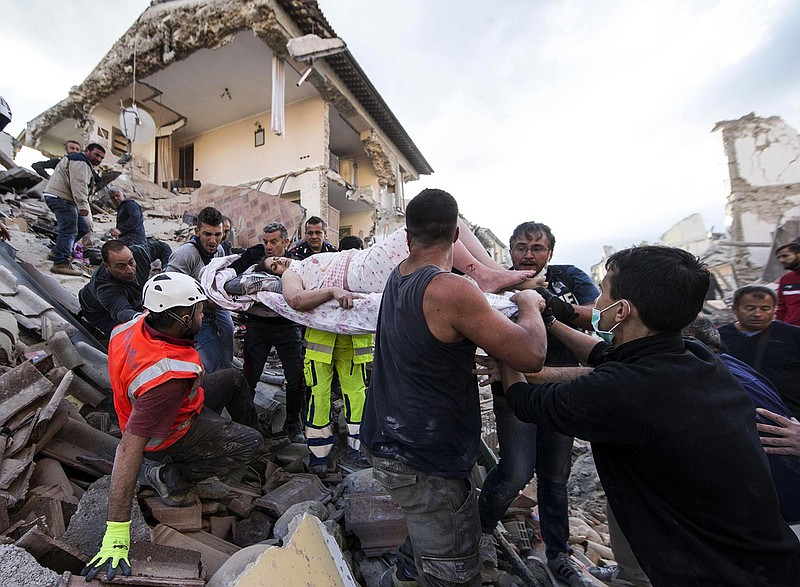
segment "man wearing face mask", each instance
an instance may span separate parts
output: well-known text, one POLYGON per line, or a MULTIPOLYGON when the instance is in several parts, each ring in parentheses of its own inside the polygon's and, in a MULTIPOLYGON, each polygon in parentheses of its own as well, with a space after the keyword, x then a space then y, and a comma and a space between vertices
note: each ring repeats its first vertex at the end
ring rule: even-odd
POLYGON ((109 373, 122 435, 115 457, 109 492, 107 526, 101 549, 83 571, 89 581, 102 570, 110 580, 120 569, 125 576, 131 574, 128 556, 132 498, 137 479, 153 488, 166 505, 179 506, 195 503, 197 498, 188 488, 213 475, 221 476, 252 461, 262 453, 264 445, 249 390, 233 379, 237 370, 220 371, 204 377, 203 365, 192 341, 202 323, 205 294, 193 277, 168 271, 151 278, 143 288, 143 305, 148 312, 114 328, 109 345, 109 373), (243 424, 227 420, 219 415, 224 408, 243 424))
MULTIPOLYGON (((496 557, 493 530, 517 495, 536 474, 541 529, 549 567, 556 576, 573 587, 588 586, 594 584, 570 557, 567 482, 570 474, 573 438, 520 421, 509 409, 501 384, 496 383, 491 387, 494 394, 493 404, 501 455, 500 462, 490 472, 484 483, 479 502, 482 528, 481 555, 484 563, 496 564, 496 557)), ((555 245, 555 236, 547 225, 535 222, 526 222, 516 227, 510 240, 510 251, 514 269, 534 271, 538 275, 545 275, 549 287, 536 290, 546 299, 551 319, 553 314, 564 323, 576 328, 591 329, 591 308, 599 293, 589 276, 573 265, 549 265, 555 245)), ((545 366, 540 373, 530 374, 530 381, 545 381, 558 375, 566 367, 573 368, 579 365, 575 355, 557 339, 548 334, 545 366)))
POLYGON ((756 428, 752 400, 716 355, 700 342, 681 337, 681 329, 693 321, 703 306, 710 279, 709 272, 696 257, 681 249, 658 246, 642 246, 617 252, 608 259, 592 322, 603 342, 555 321, 549 329, 584 363, 594 367, 594 371, 577 373, 573 381, 530 385, 522 374, 501 366, 508 406, 521 420, 590 441, 597 470, 611 508, 635 556, 653 585, 692 587, 715 585, 747 587, 796 585, 800 570, 800 544, 780 515, 778 500, 756 428))

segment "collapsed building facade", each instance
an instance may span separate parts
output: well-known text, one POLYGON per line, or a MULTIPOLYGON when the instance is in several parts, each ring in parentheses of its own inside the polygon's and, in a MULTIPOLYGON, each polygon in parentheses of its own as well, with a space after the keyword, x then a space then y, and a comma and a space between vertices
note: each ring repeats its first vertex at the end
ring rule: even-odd
POLYGON ((163 188, 202 195, 204 189, 215 188, 213 196, 200 199, 231 217, 237 233, 245 237, 239 244, 245 247, 267 221, 283 219, 274 217, 279 207, 256 206, 252 193, 242 202, 242 190, 218 190, 216 186, 257 189, 256 199, 275 197, 301 206, 305 217, 320 216, 327 222, 332 243, 347 234, 379 238, 403 224, 404 184, 433 170, 313 1, 287 0, 156 0, 117 42, 84 81, 71 89, 69 96, 28 123, 22 143, 52 155, 61 155, 63 143, 70 138, 99 143, 107 149, 106 164, 129 152, 124 171, 134 183, 151 183, 163 188))
MULTIPOLYGON (((720 132, 728 166, 730 190, 726 203, 726 233, 713 233, 708 231, 700 214, 692 214, 673 225, 661 235, 660 244, 682 248, 702 258, 708 265, 716 282, 709 293, 709 309, 725 309, 735 289, 748 284, 776 282, 785 270, 776 260, 774 253, 777 248, 800 237, 800 134, 778 116, 763 118, 751 113, 736 120, 718 122, 711 132, 720 132)), ((592 267, 592 278, 599 282, 605 273, 605 262, 615 249, 607 246, 600 262, 592 267)))

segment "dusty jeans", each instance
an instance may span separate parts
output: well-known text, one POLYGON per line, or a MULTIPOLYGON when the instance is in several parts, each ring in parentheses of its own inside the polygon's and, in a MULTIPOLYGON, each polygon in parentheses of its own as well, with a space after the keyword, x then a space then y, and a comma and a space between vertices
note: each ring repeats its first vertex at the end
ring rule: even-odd
POLYGON ((161 451, 145 453, 146 458, 168 464, 161 470, 161 478, 171 491, 180 491, 188 485, 193 485, 211 476, 222 476, 250 462, 262 452, 264 445, 262 434, 251 428, 225 419, 205 406, 200 414, 196 416, 187 433, 174 444, 161 451))
POLYGON ((481 582, 478 548, 481 531, 477 505, 476 490, 471 479, 447 479, 430 475, 414 469, 395 459, 372 456, 373 474, 401 507, 409 530, 409 536, 398 550, 398 567, 409 576, 417 578, 421 585, 443 587, 459 585, 480 586, 481 582))
POLYGON ((147 459, 171 463, 162 469, 162 479, 170 490, 175 491, 182 489, 185 483, 192 485, 214 475, 221 476, 248 463, 261 453, 264 446, 252 395, 241 371, 231 368, 205 375, 202 386, 205 392, 205 402, 201 413, 196 416, 187 433, 174 444, 161 451, 144 453, 147 459), (230 421, 219 416, 224 407, 235 421, 230 421))

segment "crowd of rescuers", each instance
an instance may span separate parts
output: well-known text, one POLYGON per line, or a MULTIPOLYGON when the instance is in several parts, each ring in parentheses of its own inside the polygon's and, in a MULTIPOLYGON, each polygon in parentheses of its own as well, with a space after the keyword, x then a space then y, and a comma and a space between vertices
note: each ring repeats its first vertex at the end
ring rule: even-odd
MULTIPOLYGON (((573 265, 550 265, 556 238, 546 225, 529 221, 517 227, 509 245, 514 269, 528 277, 546 277, 546 286, 513 295, 520 311, 515 324, 491 307, 474 283, 452 274, 454 250, 463 246, 455 199, 442 190, 423 190, 407 208, 408 258, 392 269, 385 287, 376 336, 372 377, 357 412, 346 413, 352 464, 374 466, 374 475, 402 508, 410 534, 380 585, 480 585, 480 568, 497 563, 492 532, 516 493, 536 474, 540 496, 540 514, 550 570, 572 587, 593 584, 570 554, 566 494, 572 437, 589 440, 607 498, 612 545, 619 567, 589 567, 588 572, 603 580, 625 579, 635 585, 797 585, 800 578, 800 544, 788 524, 800 523, 800 385, 800 327, 774 320, 776 306, 792 316, 794 280, 777 293, 760 285, 741 288, 733 298, 734 323, 717 328, 699 316, 709 285, 709 272, 693 255, 676 248, 641 245, 612 255, 599 290, 573 265), (479 496, 469 475, 476 461, 481 426, 475 373, 491 376, 502 456, 479 496), (476 346, 490 354, 474 367, 476 346)), ((243 372, 225 363, 208 369, 198 342, 205 326, 222 346, 233 342, 196 279, 213 257, 224 255, 230 224, 217 209, 207 208, 198 213, 195 237, 173 253, 156 240, 133 246, 114 239, 103 246, 103 264, 80 294, 83 317, 109 336, 109 364, 123 439, 115 459, 105 539, 85 572, 130 573, 128 559, 131 496, 136 481, 150 485, 167 505, 193 502, 192 486, 206 476, 222 473, 263 457, 275 443, 269 422, 259 416, 252 397, 270 350, 276 347, 287 377, 287 437, 293 442, 308 441, 312 461, 327 463, 328 422, 319 428, 310 407, 326 403, 307 393, 301 327, 261 307, 248 311, 243 372), (237 447, 227 453, 199 454, 200 445, 237 447), (217 416, 226 407, 233 421, 217 416)), ((291 250, 285 226, 272 222, 263 229, 263 242, 244 251, 235 270, 244 272, 264 257, 304 258, 333 250, 323 220, 312 216, 305 225, 305 239, 291 250)), ((800 269, 800 250, 783 247, 776 254, 790 273, 800 269)), ((339 243, 345 248, 364 247, 357 237, 339 243)))

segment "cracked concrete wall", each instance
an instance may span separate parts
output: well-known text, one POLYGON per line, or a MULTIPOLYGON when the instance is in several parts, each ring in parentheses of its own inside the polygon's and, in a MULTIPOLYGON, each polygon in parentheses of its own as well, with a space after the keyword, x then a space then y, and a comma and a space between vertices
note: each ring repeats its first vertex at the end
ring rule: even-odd
MULTIPOLYGON (((752 113, 737 120, 718 122, 713 131, 721 130, 725 150, 728 160, 731 189, 726 205, 727 221, 733 241, 752 243, 771 243, 778 227, 788 220, 800 217, 800 134, 777 116, 762 118, 752 113)), ((769 260, 772 248, 765 246, 748 246, 744 247, 733 247, 731 256, 738 271, 750 271, 763 268, 769 260)))
POLYGON ((678 222, 671 227, 661 236, 660 243, 666 246, 678 247, 688 251, 698 256, 702 256, 706 252, 710 245, 710 239, 702 217, 699 213, 695 213, 678 222))

